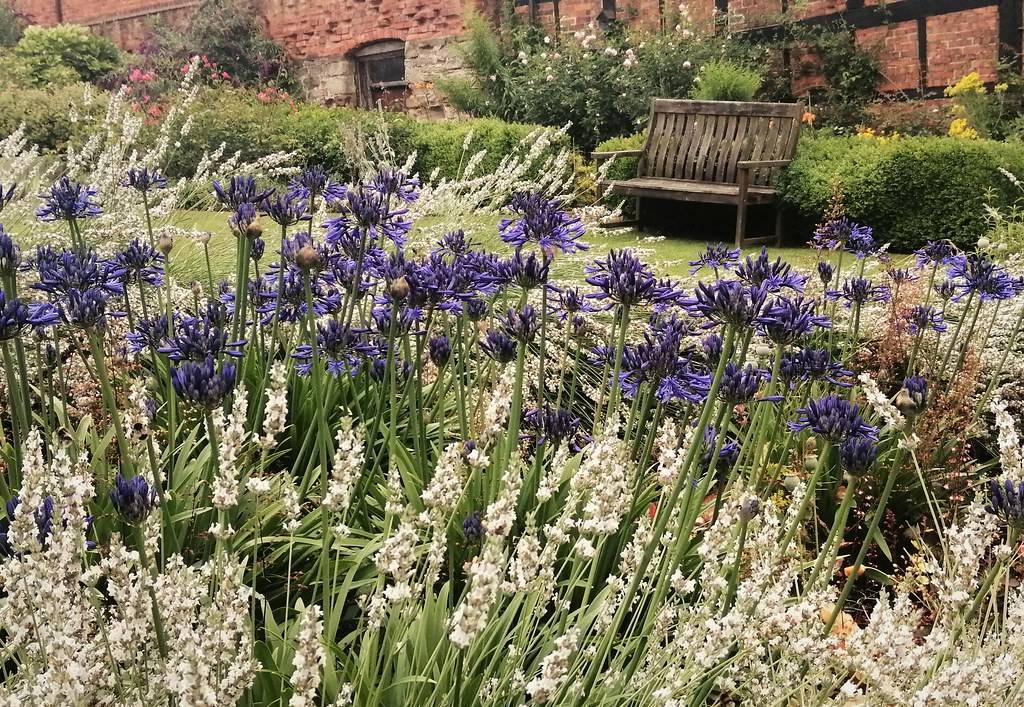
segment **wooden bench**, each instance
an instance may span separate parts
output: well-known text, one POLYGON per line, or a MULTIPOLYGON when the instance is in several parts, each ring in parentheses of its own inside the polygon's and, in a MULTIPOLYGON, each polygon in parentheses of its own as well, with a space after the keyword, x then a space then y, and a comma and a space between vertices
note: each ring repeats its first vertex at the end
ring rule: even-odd
POLYGON ((609 152, 595 152, 592 156, 598 164, 613 157, 639 157, 637 176, 632 179, 602 182, 598 190, 636 198, 638 220, 641 197, 695 202, 735 204, 737 208, 735 243, 740 246, 782 241, 782 210, 775 185, 781 169, 791 161, 797 144, 804 107, 800 104, 653 99, 644 149, 609 152), (771 236, 746 239, 746 229, 748 205, 776 204, 775 233, 771 236))

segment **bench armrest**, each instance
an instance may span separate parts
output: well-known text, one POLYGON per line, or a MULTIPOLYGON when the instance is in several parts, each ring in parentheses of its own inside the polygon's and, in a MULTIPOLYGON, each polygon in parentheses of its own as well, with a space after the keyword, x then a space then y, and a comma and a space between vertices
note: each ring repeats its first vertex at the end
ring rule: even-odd
POLYGON ((790 164, 792 160, 787 159, 785 160, 764 160, 758 161, 746 160, 737 162, 737 169, 744 170, 759 168, 765 168, 782 167, 790 164))
POLYGON ((608 159, 614 157, 639 157, 643 154, 643 150, 637 149, 632 150, 623 150, 615 151, 595 152, 591 153, 591 158, 597 161, 608 159))

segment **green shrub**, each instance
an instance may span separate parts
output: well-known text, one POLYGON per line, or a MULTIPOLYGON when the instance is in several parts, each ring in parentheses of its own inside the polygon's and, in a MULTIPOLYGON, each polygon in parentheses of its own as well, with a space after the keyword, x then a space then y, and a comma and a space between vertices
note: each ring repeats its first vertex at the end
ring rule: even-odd
POLYGON ((762 79, 757 71, 726 61, 716 61, 706 64, 701 70, 700 75, 696 80, 691 96, 696 100, 752 101, 760 87, 762 79))
POLYGON ((119 68, 122 62, 122 54, 116 45, 107 38, 94 34, 86 28, 75 25, 59 25, 54 27, 28 27, 14 49, 14 56, 24 64, 32 84, 39 86, 52 85, 55 70, 71 69, 80 81, 93 82, 119 68))
POLYGON ((481 150, 486 150, 486 154, 475 170, 473 177, 494 171, 501 159, 533 131, 537 126, 503 121, 495 118, 479 118, 474 120, 454 122, 435 122, 409 121, 409 147, 417 152, 416 168, 423 176, 430 176, 436 169, 439 175, 450 177, 461 173, 467 160, 481 150), (466 151, 462 150, 470 131, 472 135, 466 151))
POLYGON ((17 11, 9 0, 0 0, 0 47, 13 47, 22 37, 26 23, 24 15, 17 11))
POLYGON ((991 141, 930 137, 917 137, 888 140, 860 137, 804 136, 795 159, 784 174, 782 186, 785 201, 802 217, 805 227, 820 219, 836 183, 841 190, 847 215, 873 227, 879 240, 890 243, 895 252, 908 252, 935 238, 947 238, 963 247, 971 246, 989 228, 984 205, 1005 208, 1014 203, 1020 194, 998 170, 1003 167, 1018 175, 1024 174, 1024 145, 991 141))
MULTIPOLYGON (((629 136, 613 138, 600 143, 594 151, 603 152, 642 149, 646 139, 646 131, 642 131, 629 136)), ((619 157, 614 160, 607 173, 607 179, 618 180, 630 179, 636 176, 638 158, 628 157, 619 157)))
POLYGON ((74 102, 82 119, 86 111, 95 116, 101 114, 105 107, 105 101, 94 101, 87 108, 81 105, 83 93, 82 85, 58 87, 49 90, 39 89, 22 89, 0 90, 0 136, 6 136, 25 124, 27 139, 44 151, 60 151, 76 139, 80 142, 87 138, 80 130, 86 121, 73 122, 68 107, 74 102))

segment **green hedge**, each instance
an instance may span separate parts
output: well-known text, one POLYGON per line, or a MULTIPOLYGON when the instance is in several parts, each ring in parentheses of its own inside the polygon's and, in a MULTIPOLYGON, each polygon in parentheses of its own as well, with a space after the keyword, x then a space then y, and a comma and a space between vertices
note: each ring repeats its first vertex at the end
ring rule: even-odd
MULTIPOLYGON (((884 140, 862 137, 805 135, 801 140, 793 163, 785 170, 781 186, 785 204, 798 218, 789 229, 794 241, 805 240, 825 210, 836 184, 841 188, 848 216, 874 227, 878 240, 890 243, 893 252, 909 252, 931 239, 947 238, 963 247, 970 247, 987 229, 985 205, 1006 209, 1021 197, 1020 191, 999 172, 1000 167, 1024 177, 1024 143, 933 137, 916 137, 884 140)), ((603 142, 597 149, 603 151, 641 148, 643 134, 603 142)), ((627 178, 634 175, 635 159, 620 159, 611 169, 612 178, 627 178)))
POLYGON ((845 208, 850 217, 874 227, 878 240, 890 243, 894 252, 909 252, 931 239, 947 238, 965 248, 973 245, 987 230, 985 204, 1004 209, 1017 201, 1022 194, 998 171, 1001 167, 1019 175, 1024 174, 1024 144, 939 137, 913 137, 885 141, 861 137, 807 136, 801 141, 795 160, 785 172, 782 187, 785 201, 808 223, 818 221, 837 183, 842 191, 845 208))
MULTIPOLYGON (((488 151, 477 170, 477 175, 494 170, 502 158, 538 126, 506 122, 491 118, 438 122, 419 121, 399 113, 383 113, 300 102, 293 104, 282 101, 263 103, 251 92, 217 89, 204 90, 195 104, 191 131, 170 154, 166 170, 170 177, 192 175, 202 154, 224 144, 226 156, 240 152, 244 160, 252 160, 276 151, 295 151, 298 162, 305 165, 320 164, 339 177, 350 178, 354 172, 352 139, 368 138, 380 132, 382 122, 386 126, 389 144, 400 162, 416 151, 415 169, 424 177, 437 170, 439 177, 456 177, 470 156, 480 150, 488 151), (462 148, 470 130, 473 134, 465 156, 462 148)), ((45 151, 60 151, 70 142, 80 142, 87 138, 91 121, 72 122, 68 115, 69 102, 81 103, 81 85, 51 90, 0 90, 0 136, 8 134, 25 123, 29 140, 45 151)), ((107 101, 97 95, 88 110, 101 118, 107 101)), ((156 127, 149 127, 147 135, 155 134, 156 127)))

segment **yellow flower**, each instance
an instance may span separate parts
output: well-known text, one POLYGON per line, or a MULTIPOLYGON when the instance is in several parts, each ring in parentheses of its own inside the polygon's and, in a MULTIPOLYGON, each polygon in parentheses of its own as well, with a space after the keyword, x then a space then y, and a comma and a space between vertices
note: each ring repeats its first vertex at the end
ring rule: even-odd
POLYGON ((1008 85, 1005 81, 994 85, 994 91, 997 93, 1005 93, 1008 89, 1008 85))
POLYGON ((980 137, 978 132, 970 126, 967 120, 962 118, 957 118, 952 121, 947 134, 952 137, 956 137, 964 139, 977 139, 980 137))
POLYGON ((983 82, 977 71, 973 71, 963 77, 955 84, 946 88, 944 92, 947 97, 952 97, 969 94, 985 94, 986 90, 983 82))

